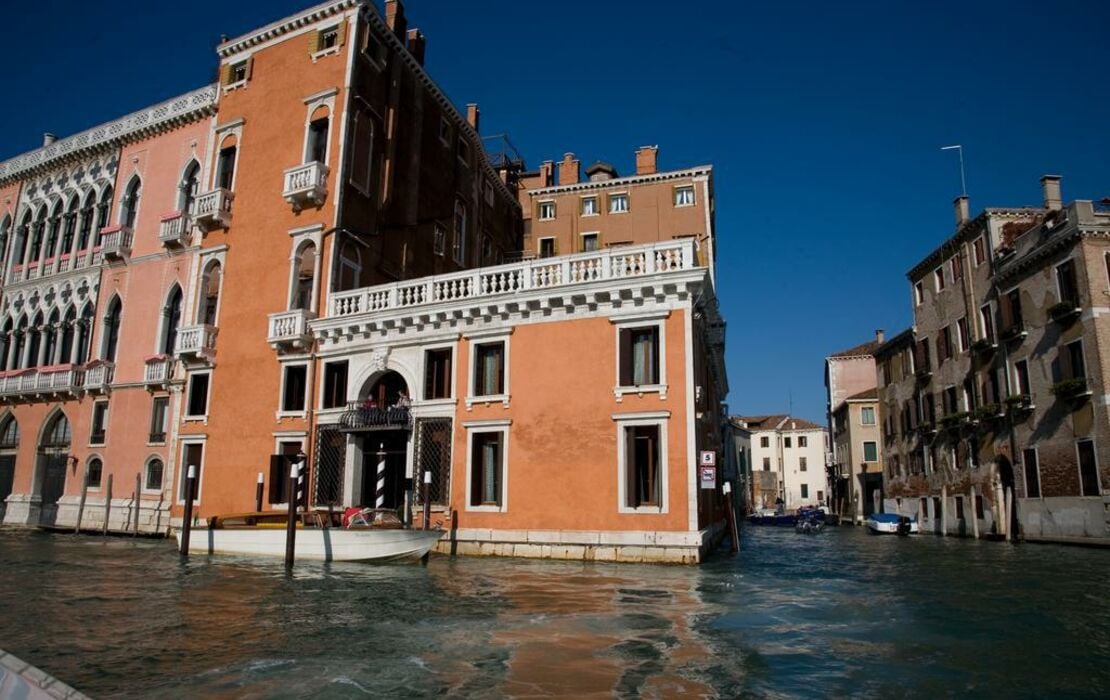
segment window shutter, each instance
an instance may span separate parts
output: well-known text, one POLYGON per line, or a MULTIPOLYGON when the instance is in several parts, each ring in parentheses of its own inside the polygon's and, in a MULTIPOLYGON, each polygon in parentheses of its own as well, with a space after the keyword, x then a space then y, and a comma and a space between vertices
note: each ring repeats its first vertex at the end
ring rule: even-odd
POLYGON ((652 345, 651 349, 652 357, 652 370, 650 378, 656 384, 660 384, 663 380, 660 374, 660 359, 659 355, 660 339, 660 328, 654 328, 652 334, 652 345))
POLYGON ((347 21, 343 19, 340 23, 337 29, 337 46, 341 46, 345 43, 347 28, 347 21))
POLYGON ((268 502, 272 504, 285 502, 283 495, 285 485, 288 477, 284 470, 285 460, 283 455, 270 455, 269 483, 268 492, 268 502))
POLYGON ((553 255, 558 255, 559 253, 558 242, 558 238, 554 238, 556 239, 553 239, 552 244, 553 255))
POLYGON ((321 38, 321 32, 317 31, 309 32, 308 40, 309 38, 309 53, 314 54, 320 50, 321 38))
POLYGON ((999 312, 1002 323, 1001 324, 1003 330, 1010 328, 1013 322, 1013 315, 1009 295, 1001 295, 999 298, 999 312))
POLYGON ((620 329, 618 338, 619 346, 619 375, 620 385, 629 387, 632 383, 632 360, 631 333, 630 329, 620 329))
POLYGON ((252 78, 253 64, 253 57, 247 59, 246 63, 245 72, 246 80, 248 81, 252 78))
POLYGON ((231 64, 225 64, 221 69, 221 76, 220 81, 221 85, 226 85, 230 84, 231 80, 232 72, 232 68, 231 64))

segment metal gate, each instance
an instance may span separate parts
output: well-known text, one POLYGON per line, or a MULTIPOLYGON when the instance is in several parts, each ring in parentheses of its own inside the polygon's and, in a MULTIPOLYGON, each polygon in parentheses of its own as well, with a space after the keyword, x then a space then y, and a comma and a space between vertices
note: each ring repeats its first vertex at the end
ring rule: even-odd
POLYGON ((343 488, 346 453, 346 435, 333 426, 321 426, 317 428, 316 441, 315 478, 314 501, 315 505, 341 505, 343 498, 343 488))
MULTIPOLYGON (((448 505, 449 497, 451 458, 452 418, 424 418, 416 420, 416 452, 415 459, 417 483, 422 484, 424 472, 431 471, 432 477, 429 492, 429 502, 436 505, 448 505)), ((416 503, 423 504, 423 487, 416 489, 416 503)))

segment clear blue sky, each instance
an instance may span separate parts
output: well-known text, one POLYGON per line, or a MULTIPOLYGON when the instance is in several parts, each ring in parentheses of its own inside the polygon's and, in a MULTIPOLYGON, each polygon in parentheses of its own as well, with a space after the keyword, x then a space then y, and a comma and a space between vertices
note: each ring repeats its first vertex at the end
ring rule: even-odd
MULTIPOLYGON (((406 13, 428 36, 428 70, 457 104, 480 103, 483 133, 509 132, 531 166, 572 149, 585 162, 605 158, 627 173, 636 146, 659 143, 661 166, 672 168, 708 162, 716 166, 719 293, 728 323, 729 406, 735 414, 786 411, 791 393, 796 415, 824 421, 823 357, 866 340, 880 327, 893 335, 911 322, 905 271, 953 230, 951 199, 960 192, 956 156, 937 150, 949 142, 964 144, 972 210, 992 205, 1040 204, 1039 175, 1062 174, 1065 199, 1110 196, 1110 65, 1105 48, 1110 2, 656 2, 557 2, 409 0, 406 13)), ((5 14, 5 96, 0 114, 0 159, 39 146, 43 130, 64 136, 206 83, 215 76, 214 47, 221 33, 236 35, 311 5, 310 0, 77 3, 42 0, 12 6, 5 14)))

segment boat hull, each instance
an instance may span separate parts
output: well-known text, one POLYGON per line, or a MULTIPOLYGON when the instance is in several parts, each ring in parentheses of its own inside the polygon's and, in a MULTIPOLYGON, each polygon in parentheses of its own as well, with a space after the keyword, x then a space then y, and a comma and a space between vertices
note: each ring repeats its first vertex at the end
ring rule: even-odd
MULTIPOLYGON (((295 559, 300 560, 362 562, 395 562, 420 560, 433 547, 443 534, 443 530, 308 528, 297 528, 295 542, 295 559)), ((220 554, 271 557, 284 557, 286 546, 286 530, 279 528, 195 528, 191 531, 189 552, 196 554, 220 554)), ((178 547, 181 542, 180 530, 177 534, 178 547)))
POLYGON ((918 521, 905 518, 904 522, 908 524, 908 529, 904 530, 900 530, 901 524, 898 518, 881 518, 877 519, 873 517, 866 520, 866 524, 869 530, 875 534, 892 534, 896 535, 911 534, 917 534, 919 531, 918 521))

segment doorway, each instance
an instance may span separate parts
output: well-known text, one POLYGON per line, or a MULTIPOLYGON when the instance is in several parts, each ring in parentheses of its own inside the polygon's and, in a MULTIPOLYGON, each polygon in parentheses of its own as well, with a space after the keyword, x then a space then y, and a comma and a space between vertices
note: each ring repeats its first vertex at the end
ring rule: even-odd
POLYGON ((70 424, 64 413, 58 411, 48 422, 38 449, 38 462, 36 470, 41 507, 39 517, 39 524, 48 527, 55 525, 57 514, 58 502, 65 490, 66 475, 71 437, 70 424))

